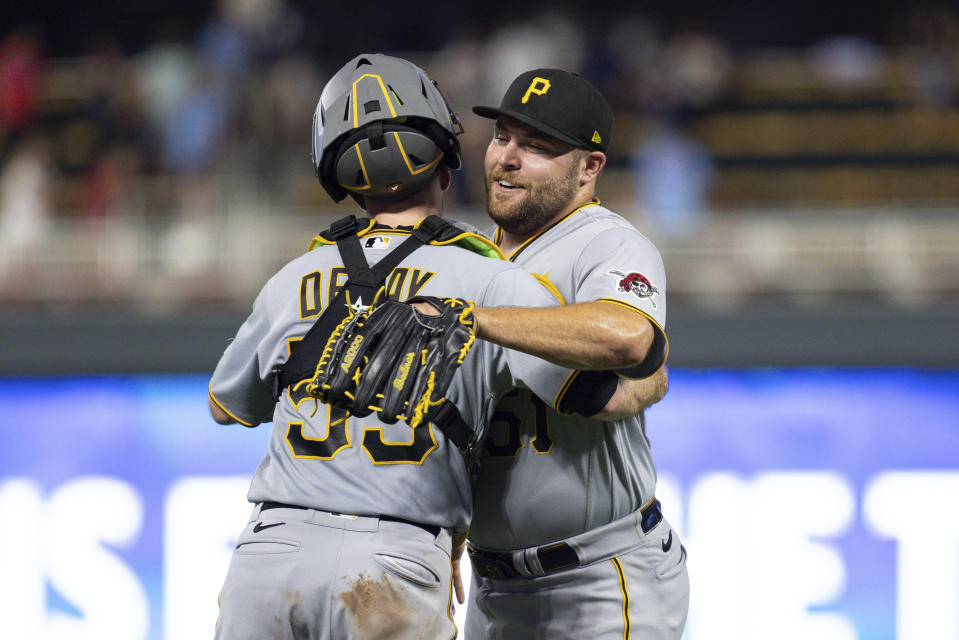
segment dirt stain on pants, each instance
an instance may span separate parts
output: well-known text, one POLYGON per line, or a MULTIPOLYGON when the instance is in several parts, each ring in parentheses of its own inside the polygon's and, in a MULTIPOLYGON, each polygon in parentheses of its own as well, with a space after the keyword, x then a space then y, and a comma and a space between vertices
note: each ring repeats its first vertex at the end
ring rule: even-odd
POLYGON ((341 593, 339 597, 349 612, 358 629, 371 639, 391 637, 409 626, 411 615, 401 590, 395 588, 384 572, 377 581, 366 574, 362 574, 350 583, 350 590, 341 593))

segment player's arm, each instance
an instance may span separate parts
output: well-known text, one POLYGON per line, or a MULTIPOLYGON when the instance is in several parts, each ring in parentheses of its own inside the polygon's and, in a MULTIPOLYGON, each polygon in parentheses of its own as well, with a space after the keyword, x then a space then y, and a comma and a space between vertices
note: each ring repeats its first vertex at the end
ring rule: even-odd
POLYGON ((214 397, 208 395, 208 405, 211 415, 216 422, 222 425, 226 425, 235 424, 237 421, 233 418, 220 407, 213 398, 214 397))
POLYGON ((466 548, 466 535, 461 536, 463 537, 454 539, 451 555, 452 575, 452 579, 457 602, 460 604, 465 604, 465 591, 463 585, 460 564, 461 560, 466 548))
POLYGON ((592 238, 576 258, 573 271, 577 276, 572 298, 581 302, 564 307, 526 309, 518 307, 492 308, 499 305, 484 305, 473 312, 477 325, 477 336, 508 348, 523 351, 564 366, 580 370, 617 370, 626 378, 641 379, 649 376, 665 362, 668 352, 668 343, 665 336, 665 274, 662 261, 654 245, 634 230, 618 227, 605 230, 592 238))
POLYGON ((601 412, 593 416, 599 420, 612 421, 630 417, 658 402, 664 397, 668 389, 668 374, 665 366, 658 369, 653 375, 641 380, 633 380, 620 378, 615 392, 601 412))
POLYGON ((474 311, 478 337, 511 349, 515 349, 572 369, 599 370, 627 368, 640 364, 646 357, 654 338, 654 329, 648 319, 631 309, 598 301, 594 301, 559 307, 536 308, 516 307, 477 307, 474 311))
MULTIPOLYGON (((551 318, 560 318, 551 328, 515 329, 513 333, 539 333, 541 338, 531 337, 518 348, 508 348, 519 341, 510 341, 506 346, 487 339, 482 342, 504 355, 512 386, 527 388, 547 404, 563 414, 576 414, 591 417, 609 409, 607 419, 614 419, 639 402, 634 399, 629 402, 625 394, 633 388, 625 385, 612 405, 611 400, 617 393, 621 378, 608 369, 590 370, 579 368, 573 369, 550 361, 566 362, 570 360, 566 353, 577 348, 570 344, 579 336, 589 335, 589 330, 583 331, 566 323, 591 325, 591 314, 616 319, 620 306, 604 302, 588 303, 557 308, 553 294, 528 272, 515 268, 490 279, 485 291, 477 300, 479 307, 495 311, 506 310, 508 314, 547 311, 551 318), (525 307, 510 306, 519 303, 525 307)), ((630 309, 623 309, 645 322, 645 316, 630 309)), ((590 347, 579 351, 577 357, 582 357, 590 347)), ((479 332, 483 336, 482 321, 478 321, 479 332)), ((604 324, 607 329, 613 322, 604 324)))
POLYGON ((276 356, 268 349, 279 341, 270 335, 270 325, 267 312, 269 308, 267 284, 255 300, 252 311, 222 354, 208 385, 208 406, 212 417, 217 423, 225 425, 237 423, 247 427, 253 427, 272 419, 275 404, 271 384, 272 380, 267 378, 276 356))

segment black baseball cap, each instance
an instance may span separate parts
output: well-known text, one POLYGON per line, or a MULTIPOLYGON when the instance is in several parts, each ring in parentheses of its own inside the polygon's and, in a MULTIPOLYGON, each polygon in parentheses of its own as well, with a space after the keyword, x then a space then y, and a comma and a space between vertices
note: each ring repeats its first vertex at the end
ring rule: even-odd
POLYGON ((472 111, 482 117, 495 119, 502 115, 513 118, 546 134, 577 147, 605 152, 610 142, 613 119, 612 111, 607 101, 598 90, 578 74, 558 69, 543 68, 529 71, 518 76, 507 90, 499 107, 473 106, 472 111))

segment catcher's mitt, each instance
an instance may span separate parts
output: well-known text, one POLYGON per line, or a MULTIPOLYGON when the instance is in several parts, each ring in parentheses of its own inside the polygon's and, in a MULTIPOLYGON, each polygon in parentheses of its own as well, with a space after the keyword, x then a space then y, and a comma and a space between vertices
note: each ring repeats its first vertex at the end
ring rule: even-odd
POLYGON ((378 411, 383 422, 393 423, 401 419, 416 427, 442 404, 455 372, 468 353, 475 339, 472 314, 473 304, 457 298, 415 297, 404 303, 388 300, 344 320, 330 336, 312 380, 307 383, 306 392, 316 398, 360 417, 378 411), (416 302, 428 302, 441 313, 435 316, 422 314, 410 305, 416 302))

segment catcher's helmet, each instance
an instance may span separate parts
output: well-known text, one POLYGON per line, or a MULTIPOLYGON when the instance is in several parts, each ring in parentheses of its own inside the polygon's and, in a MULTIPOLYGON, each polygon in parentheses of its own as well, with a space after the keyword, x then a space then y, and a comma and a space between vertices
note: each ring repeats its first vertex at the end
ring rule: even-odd
POLYGON ((349 192, 380 199, 401 201, 427 185, 441 160, 452 169, 459 169, 461 164, 458 134, 463 133, 460 122, 436 84, 420 68, 405 60, 380 54, 361 54, 342 67, 324 87, 314 115, 312 157, 316 177, 335 202, 341 201, 349 192))

